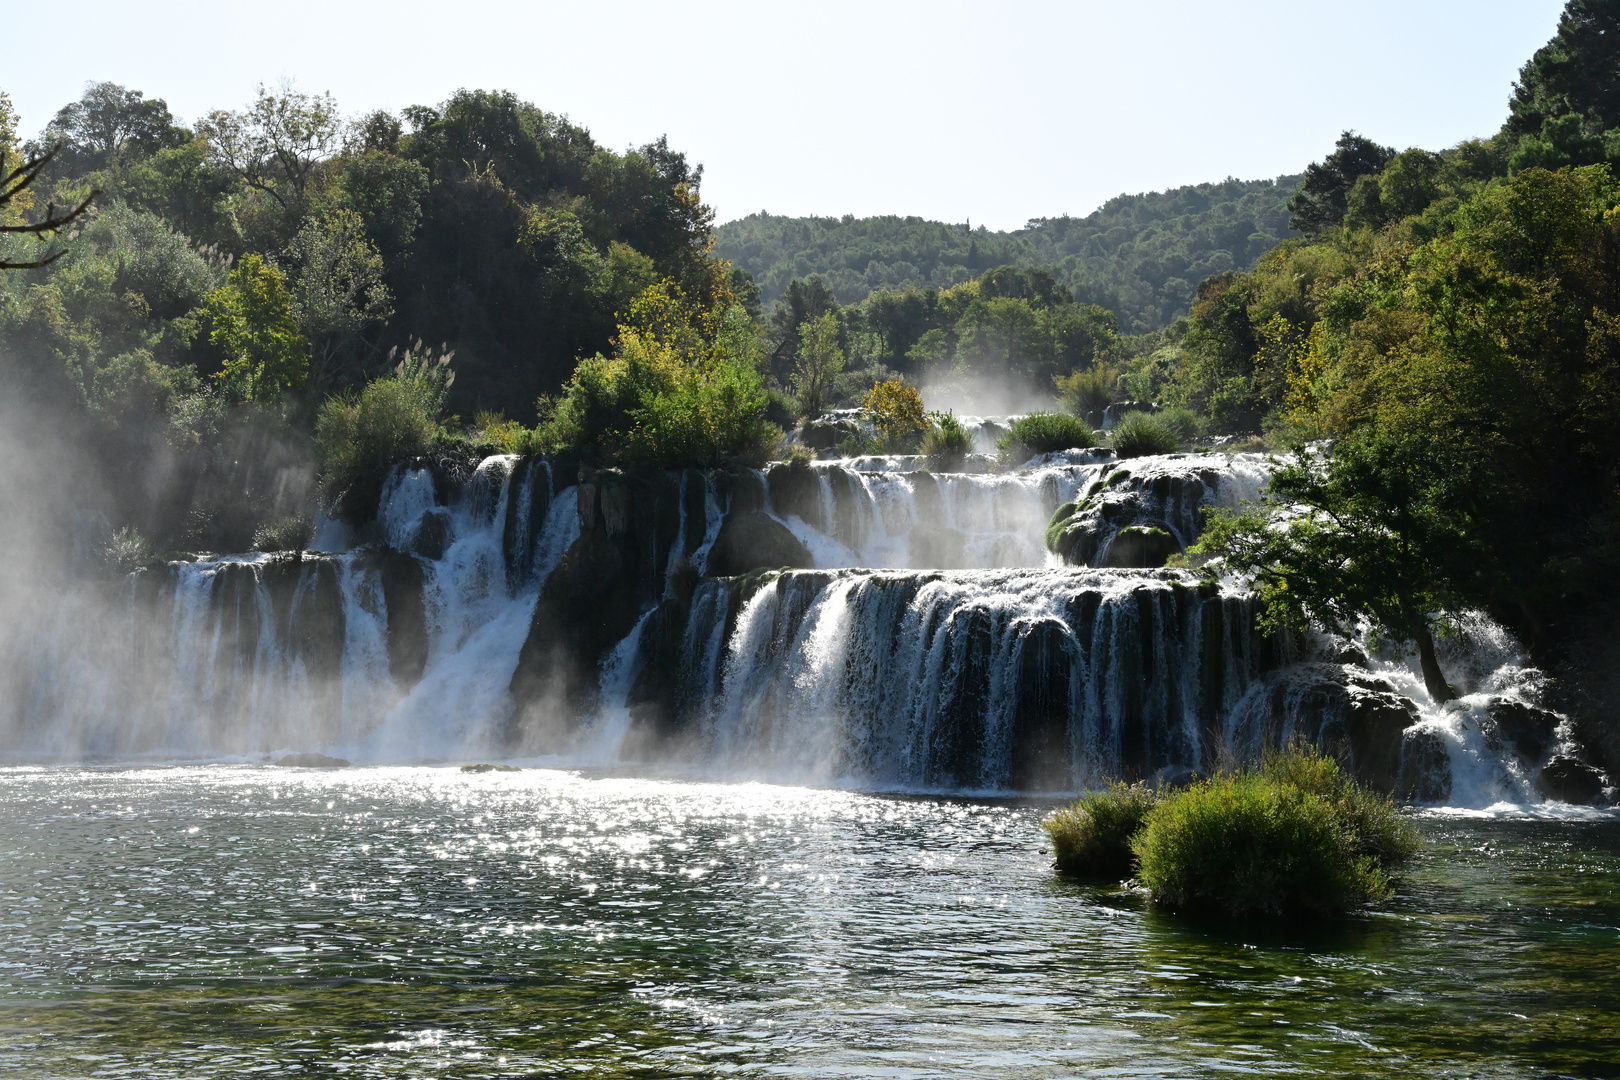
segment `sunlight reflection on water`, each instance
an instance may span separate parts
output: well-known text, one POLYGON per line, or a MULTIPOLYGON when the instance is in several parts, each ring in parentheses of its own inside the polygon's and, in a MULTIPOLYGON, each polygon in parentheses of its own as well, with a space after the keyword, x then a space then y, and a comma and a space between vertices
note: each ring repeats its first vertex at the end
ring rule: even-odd
POLYGON ((815 1076, 1212 1075, 1228 1071, 1409 1073, 1416 1066, 1508 1077, 1532 1068, 1595 1076, 1620 1047, 1620 912, 1615 899, 1619 831, 1614 821, 1532 821, 1425 814, 1419 823, 1432 842, 1393 907, 1322 935, 1201 929, 1150 911, 1128 892, 1084 889, 1053 878, 1038 823, 1045 805, 592 775, 550 770, 467 775, 446 767, 303 770, 213 766, 127 769, 0 769, 0 1066, 27 1075, 228 1076, 253 1068, 319 1068, 346 1075, 660 1075, 749 1071, 815 1076))

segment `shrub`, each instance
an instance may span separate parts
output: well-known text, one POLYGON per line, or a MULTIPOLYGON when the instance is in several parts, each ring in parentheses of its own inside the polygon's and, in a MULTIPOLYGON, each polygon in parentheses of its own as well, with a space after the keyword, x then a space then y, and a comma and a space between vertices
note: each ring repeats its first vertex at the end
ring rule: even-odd
POLYGON ((293 515, 262 524, 253 534, 252 546, 255 551, 267 552, 304 550, 314 537, 313 521, 306 515, 293 515))
POLYGON ((1189 409, 1179 406, 1171 406, 1163 409, 1155 415, 1161 423, 1172 430, 1183 445, 1191 442, 1203 434, 1207 425, 1204 421, 1189 409))
POLYGON ((1171 909, 1233 917, 1326 917, 1371 902, 1386 900, 1393 892, 1384 866, 1412 854, 1418 841, 1410 826, 1398 819, 1389 800, 1362 789, 1328 757, 1293 750, 1256 768, 1206 781, 1165 798, 1147 816, 1131 847, 1139 860, 1138 877, 1159 904, 1171 909))
POLYGON ((317 417, 316 438, 328 478, 339 485, 369 470, 382 469, 400 459, 426 453, 438 437, 439 396, 428 383, 394 376, 375 380, 357 394, 348 394, 327 400, 317 417))
POLYGON ((102 545, 103 559, 109 568, 120 573, 128 573, 138 568, 153 557, 151 546, 139 532, 130 526, 124 526, 111 534, 102 545))
POLYGON ((534 441, 533 432, 515 420, 508 420, 499 412, 482 411, 476 414, 474 422, 468 433, 469 438, 476 444, 496 447, 501 453, 514 454, 531 454, 534 441))
POLYGON ((1334 804, 1346 829, 1354 837, 1357 852, 1388 862, 1397 862, 1410 857, 1419 847, 1418 835, 1412 825, 1402 818, 1392 800, 1358 783, 1331 758, 1318 753, 1296 750, 1268 756, 1259 768, 1260 774, 1271 782, 1321 796, 1334 804))
POLYGON ((928 456, 933 467, 945 470, 959 466, 963 460, 974 448, 972 434, 949 412, 933 415, 933 425, 924 437, 920 449, 923 454, 928 456))
POLYGON ((693 308, 672 282, 648 289, 635 304, 628 325, 621 325, 614 357, 595 356, 582 361, 537 433, 535 443, 541 449, 577 449, 621 465, 654 468, 711 467, 733 462, 764 463, 782 435, 765 417, 768 398, 759 369, 759 345, 751 321, 739 305, 721 312, 714 318, 693 308))
POLYGON ((930 431, 931 426, 921 395, 915 387, 906 385, 897 379, 874 384, 863 400, 863 411, 878 433, 881 445, 890 453, 903 453, 912 450, 920 438, 930 431))
POLYGON ((1116 422, 1112 432, 1112 444, 1117 455, 1122 458, 1167 454, 1180 450, 1183 440, 1177 421, 1158 414, 1136 411, 1127 413, 1116 422))
POLYGON ((1079 417, 1053 412, 1033 412, 1015 421, 997 443, 1004 460, 1011 461, 1018 457, 1064 450, 1089 448, 1097 445, 1096 433, 1079 417))
POLYGON ((1081 417, 1100 416, 1109 405, 1118 400, 1121 393, 1120 381, 1122 373, 1117 366, 1104 362, 1099 362, 1091 368, 1073 373, 1068 376, 1055 376, 1054 380, 1061 404, 1070 412, 1081 417))
POLYGON ((1117 881, 1130 875, 1137 861, 1130 842, 1158 800, 1157 794, 1142 784, 1128 785, 1116 782, 1104 790, 1087 794, 1071 806, 1055 811, 1042 824, 1052 840, 1059 872, 1071 877, 1117 881))

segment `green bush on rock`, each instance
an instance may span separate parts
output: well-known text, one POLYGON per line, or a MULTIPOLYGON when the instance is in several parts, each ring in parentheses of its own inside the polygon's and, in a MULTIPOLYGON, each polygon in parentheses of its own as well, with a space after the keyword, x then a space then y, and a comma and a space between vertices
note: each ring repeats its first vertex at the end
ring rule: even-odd
POLYGON ((1075 877, 1108 878, 1131 871, 1159 906, 1179 912, 1237 918, 1324 918, 1391 897, 1393 891, 1387 868, 1413 854, 1419 842, 1414 828, 1399 815, 1390 799, 1362 787, 1332 759, 1310 750, 1289 750, 1251 768, 1205 780, 1183 790, 1158 795, 1140 786, 1114 785, 1050 816, 1044 825, 1054 841, 1059 872, 1075 877))
POLYGON ((1134 868, 1136 859, 1130 840, 1141 828, 1145 818, 1158 802, 1158 794, 1143 784, 1128 785, 1116 782, 1105 789, 1087 794, 1071 806, 1055 811, 1042 824, 1054 843, 1057 870, 1070 877, 1117 881, 1129 876, 1134 868))
POLYGON ((1085 449, 1097 446, 1096 433, 1080 418, 1062 413, 1037 411, 1016 420, 996 443, 1004 458, 1015 465, 1020 458, 1070 449, 1085 449))
POLYGON ((965 457, 974 450, 972 435, 957 419, 952 412, 932 415, 933 425, 924 436, 920 449, 929 459, 932 466, 944 470, 959 468, 965 457))
POLYGON ((1192 434, 1184 434, 1185 417, 1136 411, 1126 413, 1115 425, 1112 431, 1112 444, 1117 455, 1122 458, 1167 454, 1177 452, 1192 434))

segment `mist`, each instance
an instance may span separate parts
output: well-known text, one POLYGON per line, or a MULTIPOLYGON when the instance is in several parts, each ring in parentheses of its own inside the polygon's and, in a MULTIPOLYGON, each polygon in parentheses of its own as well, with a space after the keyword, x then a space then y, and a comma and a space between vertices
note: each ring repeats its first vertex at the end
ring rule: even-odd
POLYGON ((1054 391, 1040 389, 1014 376, 995 377, 954 372, 925 377, 919 388, 928 410, 938 412, 950 411, 959 416, 1005 416, 1057 408, 1057 399, 1054 391))

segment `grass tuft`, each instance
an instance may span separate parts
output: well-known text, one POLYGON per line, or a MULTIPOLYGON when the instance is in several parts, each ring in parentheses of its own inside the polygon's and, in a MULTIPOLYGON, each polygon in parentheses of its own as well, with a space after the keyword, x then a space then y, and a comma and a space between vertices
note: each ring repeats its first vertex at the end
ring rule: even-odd
POLYGON ((1053 412, 1033 412, 1015 421, 997 443, 1003 458, 1013 464, 1017 458, 1070 449, 1082 449, 1094 447, 1099 443, 1095 432, 1080 418, 1068 414, 1053 412))
POLYGON ((965 458, 974 448, 972 435, 954 416, 952 411, 932 416, 934 423, 924 437, 920 448, 922 453, 928 457, 933 467, 946 471, 959 467, 965 458))
POLYGON ((1169 454, 1180 450, 1184 442, 1178 419, 1159 414, 1137 411, 1127 413, 1117 421, 1112 431, 1112 444, 1117 456, 1124 458, 1169 454))
POLYGON ((1237 918, 1322 918, 1388 899, 1394 892, 1385 867, 1412 854, 1418 845, 1414 829, 1398 817, 1391 801, 1358 785, 1332 759, 1310 751, 1294 750, 1270 757, 1258 767, 1208 780, 1166 798, 1149 814, 1131 846, 1139 861, 1138 877, 1159 904, 1172 910, 1237 918))

